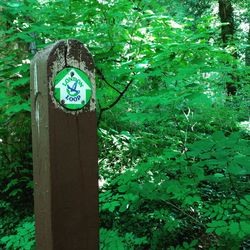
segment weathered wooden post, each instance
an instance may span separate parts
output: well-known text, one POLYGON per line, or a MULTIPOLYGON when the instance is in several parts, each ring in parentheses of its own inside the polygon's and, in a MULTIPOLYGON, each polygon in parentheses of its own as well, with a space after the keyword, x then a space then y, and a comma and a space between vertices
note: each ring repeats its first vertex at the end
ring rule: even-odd
POLYGON ((32 114, 33 151, 34 173, 34 189, 36 232, 36 250, 97 250, 99 245, 98 236, 99 227, 98 214, 98 183, 97 160, 97 143, 95 97, 94 64, 91 56, 83 44, 76 40, 61 40, 38 53, 31 64, 31 92, 32 114))

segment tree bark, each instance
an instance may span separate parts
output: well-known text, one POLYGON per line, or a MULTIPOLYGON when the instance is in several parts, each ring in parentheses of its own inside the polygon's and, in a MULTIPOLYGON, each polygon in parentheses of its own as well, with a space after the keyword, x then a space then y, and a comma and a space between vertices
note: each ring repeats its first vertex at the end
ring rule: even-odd
POLYGON ((227 23, 227 25, 223 25, 221 31, 221 37, 224 44, 226 46, 229 40, 231 40, 233 36, 235 31, 234 22, 233 9, 232 4, 230 0, 219 0, 219 15, 222 23, 227 23))
MULTIPOLYGON (((246 66, 250 66, 250 27, 249 26, 248 37, 248 45, 249 47, 246 48, 245 57, 245 62, 246 66)), ((250 25, 250 21, 249 19, 249 23, 250 25)))
MULTIPOLYGON (((233 8, 231 1, 232 0, 218 0, 219 6, 219 16, 222 23, 226 23, 221 28, 221 37, 223 44, 224 49, 229 43, 233 41, 233 39, 235 31, 235 26, 233 8)), ((229 75, 232 79, 233 82, 228 82, 226 83, 226 87, 227 95, 230 96, 236 95, 237 89, 234 83, 239 79, 231 73, 229 75)), ((237 53, 233 51, 232 56, 236 58, 237 58, 237 53)))

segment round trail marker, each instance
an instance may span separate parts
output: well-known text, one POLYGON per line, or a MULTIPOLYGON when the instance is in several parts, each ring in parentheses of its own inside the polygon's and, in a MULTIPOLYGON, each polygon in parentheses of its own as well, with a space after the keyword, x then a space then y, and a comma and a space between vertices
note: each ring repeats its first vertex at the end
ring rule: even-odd
POLYGON ((92 93, 91 82, 89 78, 86 73, 76 68, 69 67, 71 68, 66 68, 59 72, 56 76, 53 82, 53 90, 54 88, 53 94, 56 101, 62 106, 67 109, 72 110, 78 110, 83 108, 90 100, 92 93))

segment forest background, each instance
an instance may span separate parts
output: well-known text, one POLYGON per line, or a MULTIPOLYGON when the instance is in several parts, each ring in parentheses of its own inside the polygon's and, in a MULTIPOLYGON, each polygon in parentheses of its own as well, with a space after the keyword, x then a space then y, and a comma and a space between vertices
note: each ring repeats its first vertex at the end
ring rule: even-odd
POLYGON ((100 182, 100 249, 152 249, 250 249, 250 152, 249 148, 250 128, 249 112, 250 96, 250 1, 220 0, 77 0, 0 0, 0 209, 0 249, 34 249, 35 244, 34 233, 32 164, 29 86, 29 63, 37 51, 60 39, 75 38, 83 42, 89 49, 95 59, 98 105, 99 172, 100 182))

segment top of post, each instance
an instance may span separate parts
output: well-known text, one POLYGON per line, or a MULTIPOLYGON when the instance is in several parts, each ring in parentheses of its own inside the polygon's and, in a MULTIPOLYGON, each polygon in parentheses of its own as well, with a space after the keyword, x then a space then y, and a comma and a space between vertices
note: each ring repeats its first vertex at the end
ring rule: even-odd
MULTIPOLYGON (((95 111, 96 96, 95 98, 96 91, 94 75, 94 64, 92 56, 86 47, 80 42, 74 39, 70 39, 68 40, 60 40, 37 53, 32 62, 31 66, 34 71, 35 79, 38 69, 38 65, 46 67, 47 75, 46 77, 49 90, 49 95, 52 102, 56 108, 68 113, 76 115, 83 111, 95 111)), ((37 86, 34 86, 35 90, 35 96, 39 91, 39 84, 44 84, 44 82, 39 82, 38 80, 37 86)))

